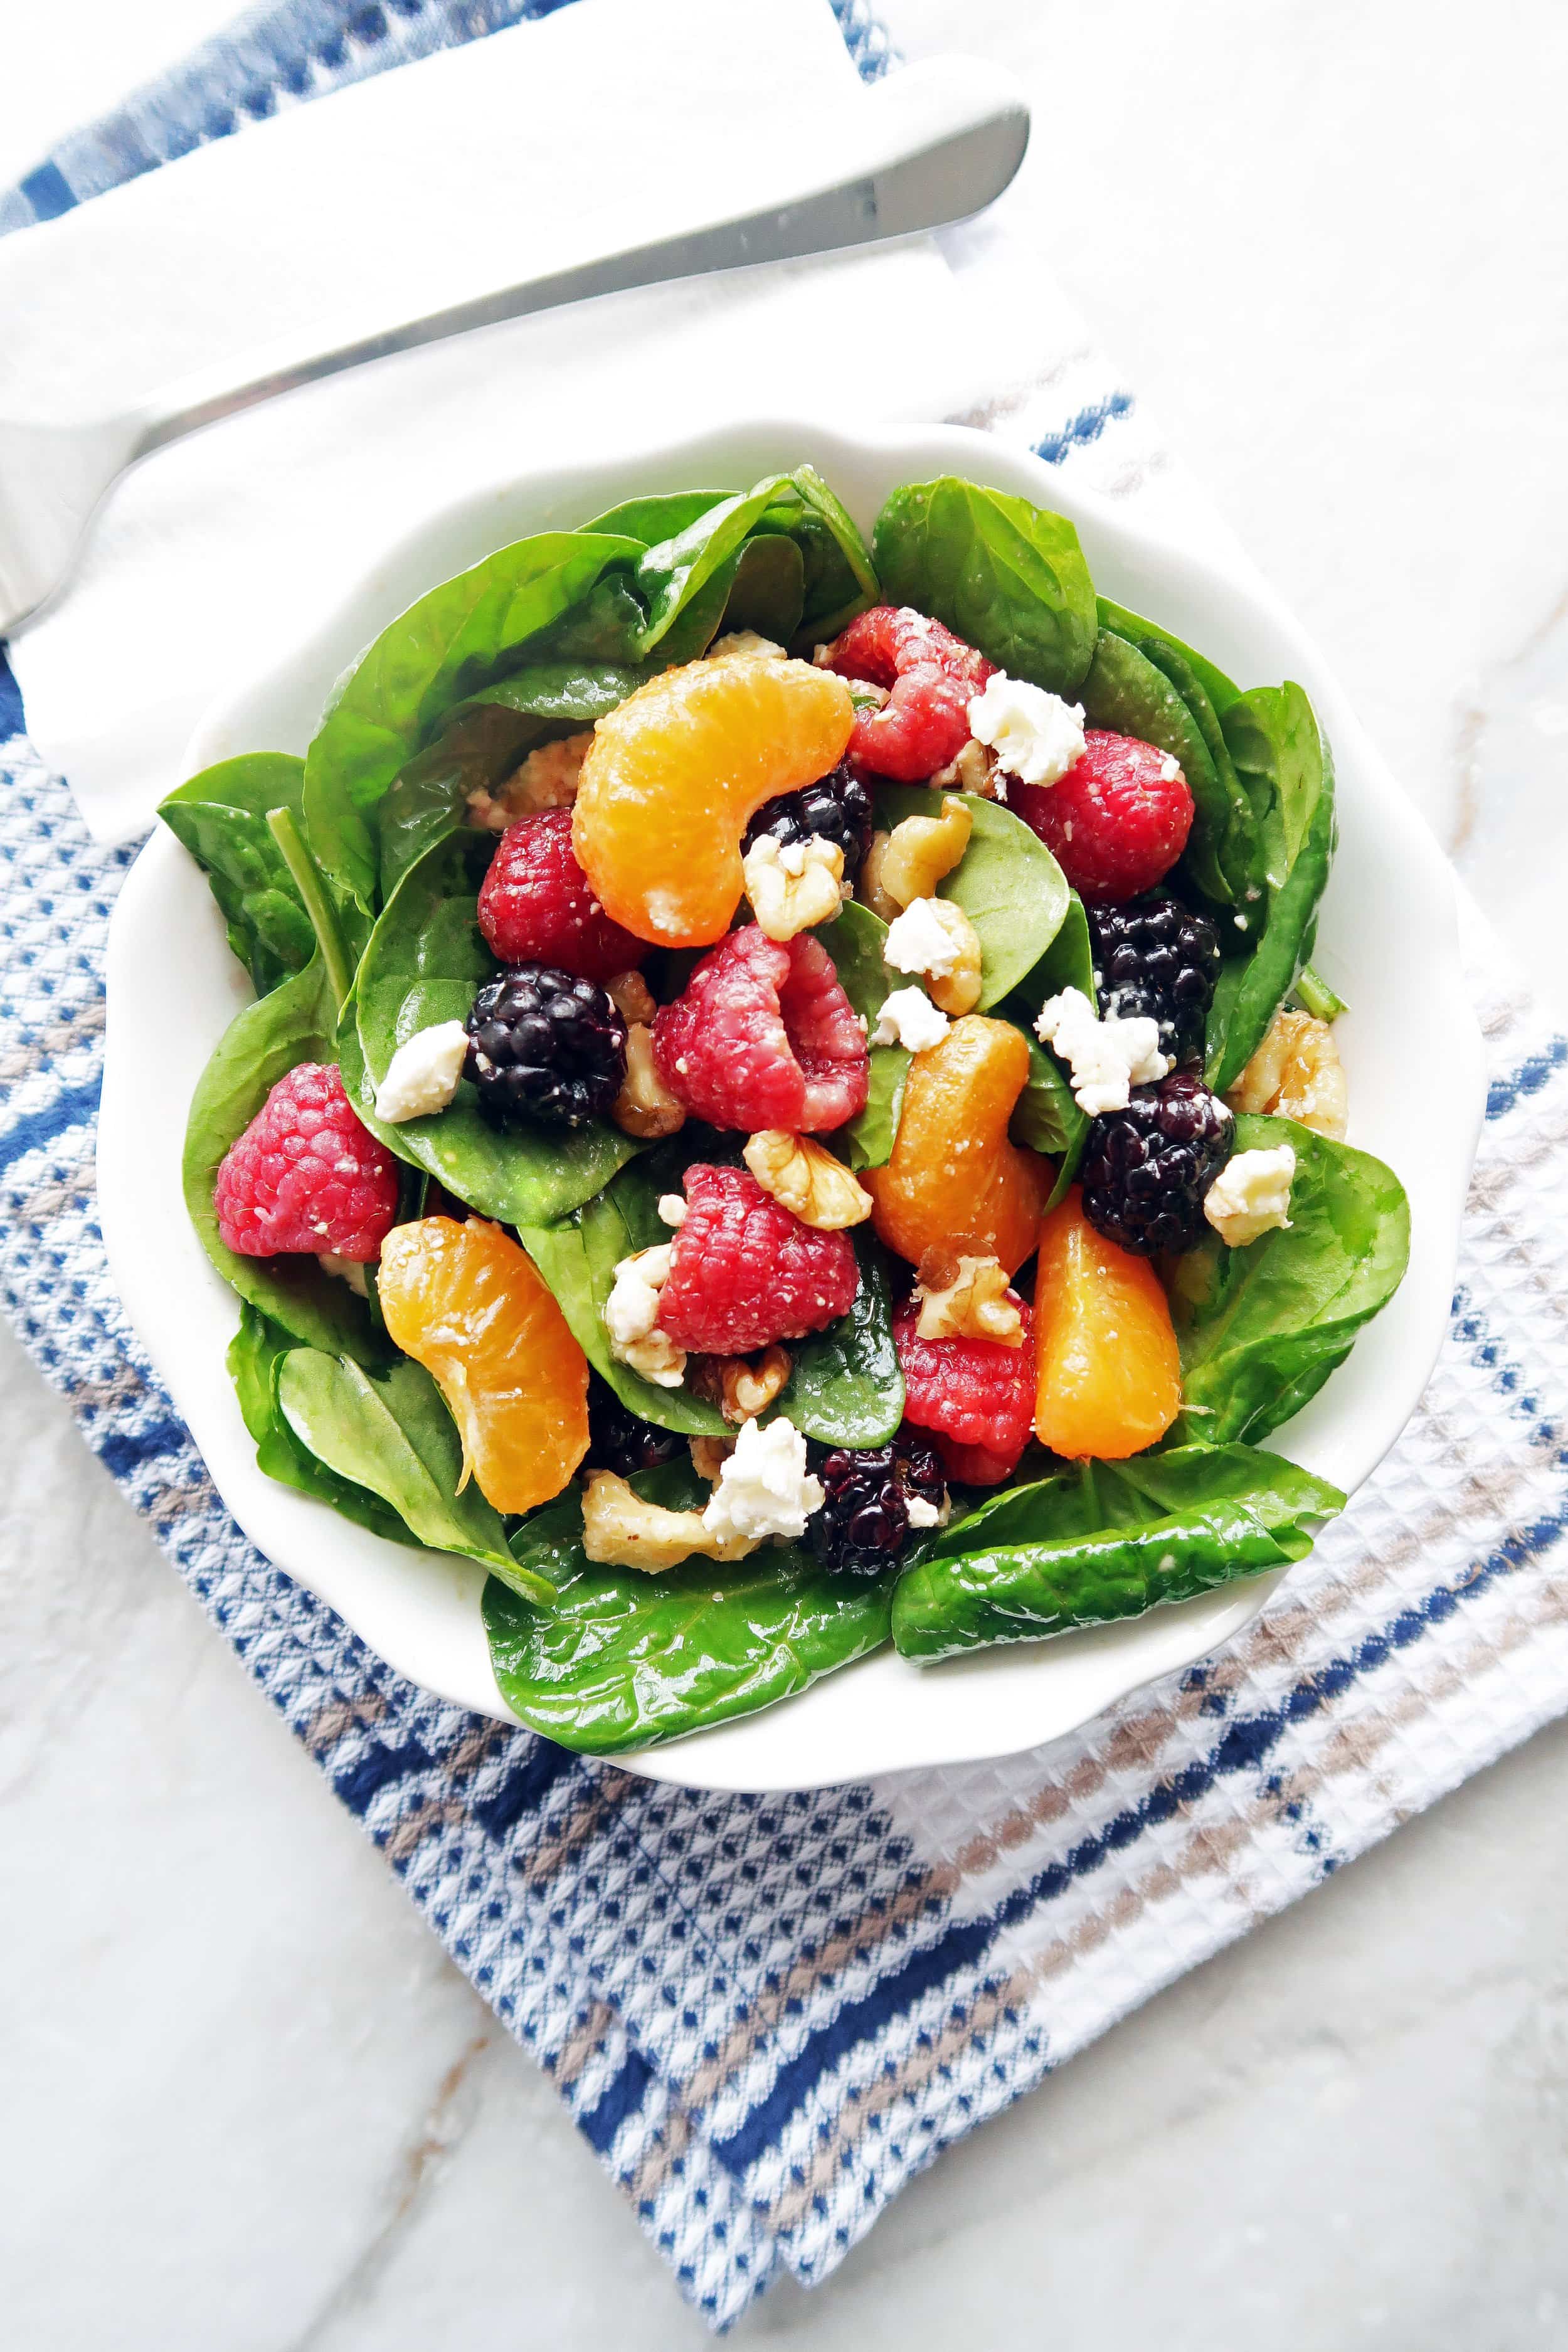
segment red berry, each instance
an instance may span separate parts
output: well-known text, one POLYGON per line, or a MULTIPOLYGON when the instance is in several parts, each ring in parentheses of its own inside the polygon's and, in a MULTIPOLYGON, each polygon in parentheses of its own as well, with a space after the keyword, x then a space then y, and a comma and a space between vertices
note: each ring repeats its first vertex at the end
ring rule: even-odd
POLYGON ((1156 885, 1183 853, 1192 826, 1195 807, 1186 781, 1175 759, 1145 741, 1089 729, 1085 753, 1055 786, 1013 784, 1008 803, 1050 848, 1069 882, 1089 902, 1120 902, 1138 897, 1156 885))
POLYGON ((480 930, 493 951, 504 964, 536 962, 600 982, 637 966, 647 947, 605 914, 573 849, 573 811, 555 809, 530 814, 510 824, 500 839, 479 891, 478 915, 480 930))
POLYGON ((669 1274, 659 1298, 658 1325, 675 1344, 688 1350, 728 1355, 743 1353, 823 1329, 849 1310, 858 1292, 859 1276, 853 1245, 846 1233, 816 1231, 776 1202, 747 1171, 697 1163, 684 1173, 688 1214, 673 1238, 669 1274))
POLYGON ((883 708, 859 714, 849 746, 851 757, 871 772, 907 782, 922 781, 952 760, 971 736, 967 707, 994 673, 994 666, 942 624, 910 608, 881 605, 858 616, 827 650, 826 665, 841 675, 892 689, 883 708))
POLYGON ((905 1420, 936 1433, 939 1449, 951 1475, 975 1486, 998 1483, 1013 1472, 1032 1432, 1037 1388, 1032 1307, 1010 1291, 1007 1297, 1020 1307, 1024 1328, 1023 1344, 1014 1349, 995 1340, 955 1338, 925 1340, 918 1335, 919 1302, 911 1297, 894 1316, 894 1339, 906 1386, 905 1420))
POLYGON ((772 940, 755 925, 728 934, 699 964, 679 998, 658 1013, 654 1031, 654 1054, 660 1076, 689 1113, 717 1127, 754 1132, 770 1127, 810 1133, 833 1129, 856 1116, 865 1104, 869 1082, 867 1036, 837 980, 835 964, 818 940, 805 932, 784 945, 772 940))
POLYGON ((344 1092, 338 1066, 305 1063, 275 1084, 263 1106, 226 1154, 218 1171, 214 1197, 221 1239, 231 1251, 253 1257, 286 1253, 331 1254, 360 1264, 374 1261, 396 1216, 399 1185, 396 1158, 359 1121, 344 1092))

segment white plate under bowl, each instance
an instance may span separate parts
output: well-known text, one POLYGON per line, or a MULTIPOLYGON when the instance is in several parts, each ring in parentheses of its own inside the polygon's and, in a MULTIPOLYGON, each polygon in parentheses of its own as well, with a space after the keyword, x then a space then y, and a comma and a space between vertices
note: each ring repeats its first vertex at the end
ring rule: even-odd
MULTIPOLYGON (((1029 498, 1075 520, 1099 589, 1170 627, 1247 686, 1295 677, 1311 692, 1336 754, 1341 838, 1314 961, 1352 1006, 1336 1030, 1349 1074, 1352 1140, 1394 1165, 1411 1196, 1413 1252, 1403 1288, 1313 1402, 1279 1437, 1280 1451, 1351 1492, 1395 1440, 1425 1387, 1446 1327, 1459 1223, 1485 1091, 1480 1040, 1462 984, 1453 880, 1445 860, 1296 625, 1266 592, 1165 543, 1041 463, 980 433, 942 426, 838 430, 808 421, 768 420, 499 484, 441 512, 363 569, 331 617, 209 711, 190 746, 186 773, 249 749, 304 752, 334 679, 376 632, 422 592, 512 540, 542 528, 569 526, 632 495, 698 485, 739 487, 806 459, 820 468, 867 531, 889 489, 949 471, 1029 498), (1444 1084, 1434 1086, 1428 1054, 1440 1039, 1444 1084)), ((479 1607, 484 1571, 449 1556, 422 1556, 371 1535, 260 1474, 224 1368, 237 1303, 205 1258, 183 1211, 179 1162, 189 1100, 210 1051, 249 993, 202 876, 162 827, 128 876, 110 929, 108 1045, 99 1154, 103 1226, 110 1262, 127 1310, 237 1519, 265 1554, 330 1603, 371 1646, 413 1680, 478 1710, 508 1718, 491 1672, 479 1607)), ((1198 1658, 1247 1622, 1278 1580, 1278 1572, 1125 1623, 918 1669, 888 1651, 826 1679, 784 1706, 616 1760, 629 1769, 685 1785, 752 1790, 791 1789, 1017 1751, 1067 1732, 1149 1680, 1198 1658)))

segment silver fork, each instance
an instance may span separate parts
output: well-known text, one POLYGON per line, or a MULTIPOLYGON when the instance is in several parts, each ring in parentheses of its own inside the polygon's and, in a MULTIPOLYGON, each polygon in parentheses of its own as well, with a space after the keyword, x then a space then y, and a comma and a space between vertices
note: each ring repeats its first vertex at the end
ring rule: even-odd
POLYGON ((126 469, 178 438, 276 395, 363 363, 477 328, 595 296, 709 272, 838 249, 931 229, 971 216, 999 196, 1016 175, 1028 141, 1029 110, 1013 78, 978 61, 952 57, 907 67, 865 94, 862 150, 842 177, 805 173, 765 209, 708 221, 655 241, 630 245, 547 275, 525 278, 409 320, 378 323, 329 346, 307 337, 216 365, 115 416, 59 425, 0 422, 0 638, 34 615, 68 582, 96 511, 126 469))

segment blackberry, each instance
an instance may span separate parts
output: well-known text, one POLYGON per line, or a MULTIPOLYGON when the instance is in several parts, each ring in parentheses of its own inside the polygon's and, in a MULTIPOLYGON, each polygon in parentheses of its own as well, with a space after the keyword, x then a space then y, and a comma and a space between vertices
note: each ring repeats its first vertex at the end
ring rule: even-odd
POLYGON ((895 1566, 910 1535, 910 1500, 918 1496, 940 1510, 945 1498, 945 1478, 936 1451, 923 1433, 903 1430, 888 1445, 860 1450, 810 1445, 810 1466, 826 1489, 825 1504, 807 1519, 807 1539, 816 1557, 829 1569, 850 1576, 875 1577, 895 1566))
POLYGON ((683 1447, 685 1441, 673 1433, 645 1422, 625 1404, 606 1381, 590 1368, 588 1399, 590 1438, 588 1462, 595 1468, 606 1469, 626 1477, 668 1461, 683 1447))
POLYGON ((466 1021, 470 1042, 464 1072, 478 1087, 481 1108, 498 1125, 528 1119, 573 1128, 612 1108, 625 1077, 627 1033, 626 1024, 605 988, 568 971, 535 963, 510 964, 479 989, 466 1021))
POLYGON ((1214 924, 1172 898, 1147 897, 1121 905, 1086 906, 1090 933, 1095 982, 1100 1012, 1123 1018, 1152 1016, 1159 1023, 1161 1049, 1180 1066, 1202 1062, 1205 1026, 1222 957, 1214 924))
POLYGON ((857 881, 871 838, 873 827, 873 805, 868 789, 844 761, 822 778, 800 789, 769 800, 752 820, 744 835, 742 848, 747 851, 761 838, 771 837, 783 845, 820 835, 839 845, 844 854, 846 881, 857 881))
POLYGON ((1127 1251, 1143 1256, 1193 1249, 1207 1232, 1202 1206, 1207 1189, 1231 1153, 1235 1125, 1227 1109, 1195 1076, 1179 1072, 1156 1084, 1133 1088, 1127 1109, 1104 1114, 1091 1121, 1079 1166, 1084 1213, 1096 1229, 1127 1251))

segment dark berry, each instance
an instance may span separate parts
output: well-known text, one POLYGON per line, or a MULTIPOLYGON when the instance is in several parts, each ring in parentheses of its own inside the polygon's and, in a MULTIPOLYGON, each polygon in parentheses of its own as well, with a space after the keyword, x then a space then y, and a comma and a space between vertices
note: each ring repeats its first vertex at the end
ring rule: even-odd
POLYGON ((590 1441, 587 1459, 592 1467, 609 1470, 626 1477, 665 1463, 683 1448, 685 1441, 675 1433, 644 1421, 621 1401, 606 1381, 590 1367, 588 1398, 590 1441))
POLYGON ((1091 1121, 1079 1168, 1084 1213, 1098 1231, 1127 1251, 1142 1256, 1193 1249, 1207 1232, 1203 1212, 1204 1195, 1233 1150, 1234 1122, 1227 1109, 1195 1076, 1178 1072, 1157 1084, 1133 1088, 1127 1109, 1107 1113, 1091 1121))
POLYGON ((1161 1049, 1180 1066, 1202 1062, 1206 1019, 1222 959, 1217 935, 1211 921, 1170 898, 1144 898, 1121 906, 1089 906, 1087 909, 1099 1011, 1120 1018, 1153 1017, 1159 1024, 1161 1049))
POLYGON ((609 1111, 619 1092, 626 1072, 626 1026, 605 988, 570 972, 536 963, 510 966, 479 989, 466 1022, 470 1040, 465 1073, 478 1087, 481 1108, 497 1123, 530 1120, 573 1127, 609 1111))
POLYGON ((916 1496, 940 1512, 945 1501, 945 1478, 934 1447, 921 1433, 905 1429, 888 1444, 869 1449, 828 1448, 814 1444, 808 1449, 811 1468, 825 1487, 825 1504, 807 1519, 807 1540, 819 1561, 836 1572, 866 1577, 879 1575, 895 1566, 911 1534, 910 1501, 916 1496))
POLYGON ((783 846, 818 836, 838 845, 844 855, 846 881, 858 881, 872 834, 874 816, 871 796, 866 784, 843 761, 827 775, 795 792, 777 796, 764 803, 747 829, 742 847, 748 852, 759 838, 773 838, 783 846))

